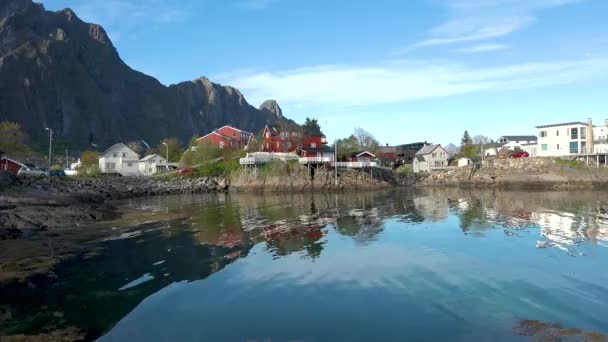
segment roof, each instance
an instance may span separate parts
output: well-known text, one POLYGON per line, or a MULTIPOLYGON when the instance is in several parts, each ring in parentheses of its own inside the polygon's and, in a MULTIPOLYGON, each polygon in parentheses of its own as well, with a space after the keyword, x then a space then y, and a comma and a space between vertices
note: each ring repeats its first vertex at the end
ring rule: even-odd
POLYGON ((139 161, 142 162, 146 161, 155 157, 161 157, 159 158, 164 159, 163 157, 157 154, 154 154, 146 156, 139 161))
POLYGON ((223 128, 227 127, 246 134, 252 135, 252 133, 244 131, 233 126, 229 125, 225 125, 223 126, 216 130, 216 131, 223 128))
POLYGON ((267 125, 266 128, 268 128, 270 133, 271 133, 272 136, 276 136, 279 135, 279 131, 275 126, 271 126, 267 125))
POLYGON ((364 154, 368 154, 372 156, 373 157, 375 157, 375 155, 367 151, 357 151, 352 153, 351 152, 351 157, 358 157, 364 154))
POLYGON ((588 124, 578 121, 580 122, 573 122, 563 123, 544 125, 536 126, 536 128, 546 128, 563 126, 580 125, 588 126, 586 125, 588 124))
POLYGON ((505 135, 498 138, 499 141, 502 138, 504 138, 508 140, 509 141, 534 141, 538 140, 537 136, 531 135, 505 135))
POLYGON ((435 149, 440 148, 441 148, 446 152, 440 144, 436 144, 432 145, 427 145, 421 148, 416 154, 416 156, 429 154, 433 152, 435 149))
POLYGON ((123 143, 117 143, 111 146, 98 156, 100 157, 104 156, 106 154, 111 151, 115 149, 120 149, 124 148, 127 149, 132 152, 132 153, 137 155, 138 154, 123 143))
POLYGON ((396 146, 380 146, 378 147, 379 153, 395 153, 396 151, 396 146))
POLYGON ((202 140, 207 137, 211 135, 217 135, 221 137, 226 139, 233 140, 233 138, 220 133, 216 131, 213 131, 204 136, 199 138, 196 140, 197 142, 202 140))
POLYGON ((22 163, 7 157, 3 156, 0 159, 1 160, 6 160, 13 163, 22 166, 20 167, 25 167, 25 164, 22 163))

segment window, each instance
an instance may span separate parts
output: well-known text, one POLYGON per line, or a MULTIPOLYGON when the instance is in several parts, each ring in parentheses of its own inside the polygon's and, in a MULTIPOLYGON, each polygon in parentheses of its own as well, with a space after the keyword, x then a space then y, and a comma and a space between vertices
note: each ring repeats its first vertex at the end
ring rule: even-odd
POLYGON ((123 158, 126 157, 126 152, 123 152, 122 155, 123 158))
POLYGON ((547 131, 540 131, 540 137, 542 138, 547 137, 547 131))
POLYGON ((237 135, 237 133, 235 132, 233 132, 233 137, 236 137, 237 135))
POLYGON ((578 138, 578 128, 572 128, 570 131, 570 135, 572 140, 577 140, 578 138))
POLYGON ((132 163, 127 163, 128 168, 129 167, 132 167, 132 163))
POLYGON ((548 149, 548 145, 546 144, 542 144, 541 149, 542 147, 542 151, 547 151, 548 149))
POLYGON ((276 143, 276 147, 279 148, 280 148, 280 143, 278 140, 276 143))
POLYGON ((116 158, 118 157, 118 154, 117 153, 113 153, 113 157, 116 158))
POLYGON ((312 144, 311 142, 311 148, 316 148, 317 146, 317 144, 313 142, 312 144))
POLYGON ((266 134, 266 138, 270 138, 270 134, 268 131, 266 134))
POLYGON ((220 148, 223 148, 224 146, 224 141, 223 140, 219 142, 221 143, 219 144, 220 148))
POLYGON ((560 148, 560 145, 558 143, 557 145, 557 150, 561 149, 560 148))
POLYGON ((581 153, 587 153, 587 142, 583 141, 581 143, 581 153))
POLYGON ((586 135, 587 129, 584 127, 583 126, 580 130, 580 135, 582 140, 586 140, 587 138, 587 133, 586 135))
POLYGON ((292 142, 290 141, 287 142, 287 147, 290 148, 292 147, 292 142))
POLYGON ((436 158, 436 153, 432 153, 432 157, 435 158, 436 158))
POLYGON ((557 136, 559 136, 559 130, 556 131, 557 136))
POLYGON ((570 142, 569 147, 569 153, 574 154, 578 154, 579 152, 578 145, 579 147, 578 142, 570 142))

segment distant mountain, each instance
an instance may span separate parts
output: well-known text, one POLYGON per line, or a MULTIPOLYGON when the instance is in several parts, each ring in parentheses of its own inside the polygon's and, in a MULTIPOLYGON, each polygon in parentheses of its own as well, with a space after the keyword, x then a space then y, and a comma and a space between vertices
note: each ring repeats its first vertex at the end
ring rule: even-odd
POLYGON ((261 130, 265 125, 284 118, 276 101, 269 101, 259 109, 252 107, 237 89, 213 83, 204 77, 166 87, 154 78, 132 69, 122 61, 102 26, 82 22, 71 9, 54 12, 46 11, 42 5, 28 0, 0 0, 0 121, 9 120, 21 123, 34 143, 47 140, 45 127, 53 128, 59 140, 84 148, 92 143, 103 147, 116 142, 142 139, 153 145, 165 137, 177 137, 185 142, 194 134, 204 134, 227 123, 252 132, 261 130))

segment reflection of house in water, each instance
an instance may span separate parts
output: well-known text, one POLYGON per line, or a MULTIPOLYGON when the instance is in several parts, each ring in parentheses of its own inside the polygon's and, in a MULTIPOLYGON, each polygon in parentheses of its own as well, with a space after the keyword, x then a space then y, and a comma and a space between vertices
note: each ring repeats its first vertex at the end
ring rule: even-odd
POLYGON ((568 246, 577 245, 584 241, 588 238, 587 223, 583 217, 571 213, 554 211, 545 211, 535 213, 533 217, 540 227, 541 240, 538 240, 537 247, 556 247, 571 252, 568 246))
POLYGON ((355 209, 349 210, 347 215, 341 216, 337 219, 336 225, 336 229, 340 234, 352 237, 356 242, 365 243, 375 240, 378 235, 383 231, 384 226, 378 210, 377 208, 372 208, 367 210, 361 209, 355 209))
POLYGON ((424 218, 428 220, 445 220, 448 216, 448 199, 444 197, 432 196, 426 196, 422 197, 414 197, 413 202, 414 200, 415 207, 424 218))

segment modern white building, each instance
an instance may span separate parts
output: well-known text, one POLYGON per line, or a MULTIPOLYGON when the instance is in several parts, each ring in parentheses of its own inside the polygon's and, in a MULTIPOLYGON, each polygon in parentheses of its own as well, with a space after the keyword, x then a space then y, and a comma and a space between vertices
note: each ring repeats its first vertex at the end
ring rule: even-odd
POLYGON ((139 160, 139 174, 143 176, 150 176, 158 173, 167 171, 169 166, 166 159, 161 157, 157 154, 153 154, 145 157, 139 160))
POLYGON ((425 146, 417 152, 414 159, 413 167, 414 173, 430 171, 434 169, 439 169, 444 168, 448 166, 448 162, 449 154, 439 143, 435 145, 429 145, 425 146))
POLYGON ((589 154, 608 153, 608 119, 605 125, 601 126, 594 126, 591 119, 587 123, 581 122, 575 122, 556 124, 537 126, 539 139, 537 149, 537 155, 540 157, 553 157, 589 154))
POLYGON ((99 156, 99 168, 102 173, 110 173, 119 174, 123 176, 135 176, 139 175, 139 155, 122 143, 118 143, 113 145, 105 151, 99 156))

